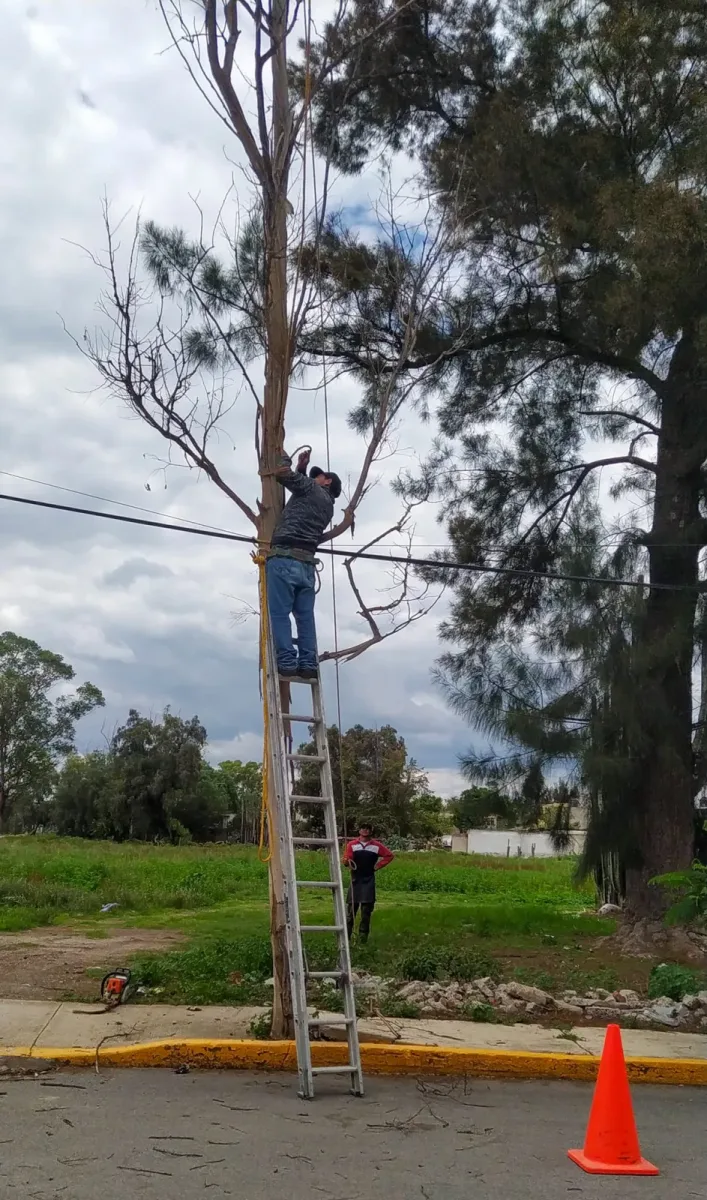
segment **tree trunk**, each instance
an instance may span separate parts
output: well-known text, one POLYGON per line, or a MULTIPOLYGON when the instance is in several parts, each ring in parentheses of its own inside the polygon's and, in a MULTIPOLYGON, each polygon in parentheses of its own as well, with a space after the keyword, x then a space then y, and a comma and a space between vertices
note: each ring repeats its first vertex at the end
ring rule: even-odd
POLYGON ((702 537, 699 508, 702 463, 707 455, 707 432, 701 414, 703 394, 701 365, 689 333, 684 335, 674 353, 663 399, 662 424, 658 447, 653 523, 649 538, 650 588, 636 649, 643 742, 636 829, 638 864, 627 871, 627 912, 633 920, 662 917, 667 903, 664 893, 649 882, 657 874, 688 868, 693 856, 694 828, 694 796, 692 730, 692 670, 698 574, 699 543, 702 537), (680 585, 680 590, 660 590, 659 584, 680 585))
MULTIPOLYGON (((282 504, 281 488, 274 475, 284 444, 284 418, 292 360, 287 305, 287 217, 289 166, 291 150, 291 116, 289 104, 286 48, 287 0, 274 0, 271 17, 272 75, 272 164, 271 187, 263 196, 265 259, 265 316, 266 352, 260 464, 262 491, 259 507, 259 537, 262 543, 269 545, 282 504)), ((275 1038, 292 1038, 294 1034, 291 988, 285 934, 285 892, 277 825, 277 811, 271 773, 269 803, 271 817, 270 840, 270 895, 274 990, 271 1036, 275 1038)), ((289 698, 283 694, 283 704, 289 698)))

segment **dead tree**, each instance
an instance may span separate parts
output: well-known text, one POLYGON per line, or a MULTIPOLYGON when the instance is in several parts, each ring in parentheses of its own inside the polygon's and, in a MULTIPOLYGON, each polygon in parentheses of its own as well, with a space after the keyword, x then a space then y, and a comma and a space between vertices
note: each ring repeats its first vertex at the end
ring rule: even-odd
MULTIPOLYGON (((452 234, 428 202, 405 227, 396 223, 392 194, 387 194, 379 244, 386 242, 394 320, 387 339, 363 335, 356 362, 337 354, 336 341, 318 334, 346 302, 341 288, 323 285, 322 248, 327 230, 328 164, 314 156, 308 136, 309 106, 327 64, 319 62, 312 78, 308 66, 312 13, 298 0, 191 0, 158 0, 174 47, 204 98, 241 147, 252 203, 233 234, 227 228, 224 205, 209 231, 199 204, 199 234, 195 239, 139 221, 125 250, 106 202, 107 252, 93 257, 106 274, 97 330, 78 343, 100 372, 104 385, 168 443, 167 460, 202 471, 251 523, 261 546, 268 546, 283 503, 275 473, 284 447, 288 389, 293 372, 316 362, 355 372, 365 391, 357 425, 366 442, 361 469, 331 538, 353 528, 357 512, 372 484, 375 465, 388 450, 399 416, 437 364, 432 355, 410 374, 418 338, 432 312, 454 297, 452 234), (252 503, 235 490, 218 458, 218 444, 231 410, 245 395, 251 404, 260 492, 252 503), (303 96, 293 97, 288 86, 287 42, 298 32, 304 48, 303 96), (245 21, 253 56, 248 67, 238 56, 245 21), (225 241, 227 265, 218 252, 225 241)), ((369 635, 361 644, 337 651, 346 660, 420 617, 432 603, 425 588, 412 589, 409 569, 397 576, 398 592, 388 604, 366 604, 353 576, 354 553, 345 566, 369 635), (389 631, 381 631, 381 617, 399 612, 389 631)), ((276 830, 271 829, 271 922, 274 980, 273 1037, 292 1036, 293 1022, 284 933, 284 890, 276 830)), ((405 533, 410 508, 388 533, 405 533)), ((370 287, 381 283, 374 271, 370 287)))

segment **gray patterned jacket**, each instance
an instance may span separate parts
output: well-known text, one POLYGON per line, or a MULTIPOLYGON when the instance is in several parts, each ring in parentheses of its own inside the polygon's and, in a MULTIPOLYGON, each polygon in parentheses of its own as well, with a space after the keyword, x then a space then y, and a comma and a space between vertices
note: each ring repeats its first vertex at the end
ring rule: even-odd
POLYGON ((292 460, 284 455, 281 461, 283 471, 278 473, 278 480, 291 494, 279 518, 272 539, 272 551, 295 552, 295 557, 305 557, 313 559, 324 532, 330 523, 334 513, 334 504, 327 488, 320 485, 306 475, 292 470, 292 460))

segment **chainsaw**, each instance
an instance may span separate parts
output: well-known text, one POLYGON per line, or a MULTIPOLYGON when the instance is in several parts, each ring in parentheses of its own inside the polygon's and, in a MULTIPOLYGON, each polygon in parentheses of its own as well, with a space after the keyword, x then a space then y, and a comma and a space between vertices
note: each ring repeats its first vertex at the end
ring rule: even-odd
POLYGON ((101 999, 107 1006, 114 1007, 126 1002, 132 990, 131 985, 131 973, 129 969, 124 968, 109 972, 103 979, 100 991, 101 999))

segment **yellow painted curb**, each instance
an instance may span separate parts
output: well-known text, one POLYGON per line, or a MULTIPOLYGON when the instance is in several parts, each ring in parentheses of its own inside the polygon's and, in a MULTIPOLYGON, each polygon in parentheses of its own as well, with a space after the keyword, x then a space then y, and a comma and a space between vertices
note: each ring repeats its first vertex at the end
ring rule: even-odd
MULTIPOLYGON (((102 1046, 98 1048, 0 1048, 0 1056, 47 1060, 78 1067, 99 1064, 106 1067, 176 1067, 183 1064, 202 1069, 232 1069, 292 1071, 297 1067, 294 1042, 275 1042, 222 1039, 166 1039, 124 1046, 102 1046)), ((593 1056, 496 1050, 464 1049, 418 1045, 362 1044, 361 1049, 364 1072, 374 1075, 433 1075, 472 1076, 492 1078, 594 1081, 600 1060, 593 1056)), ((690 1086, 707 1086, 707 1059, 630 1058, 626 1061, 631 1082, 690 1086)), ((313 1045, 314 1065, 332 1065, 342 1061, 343 1044, 321 1042, 313 1045)))

